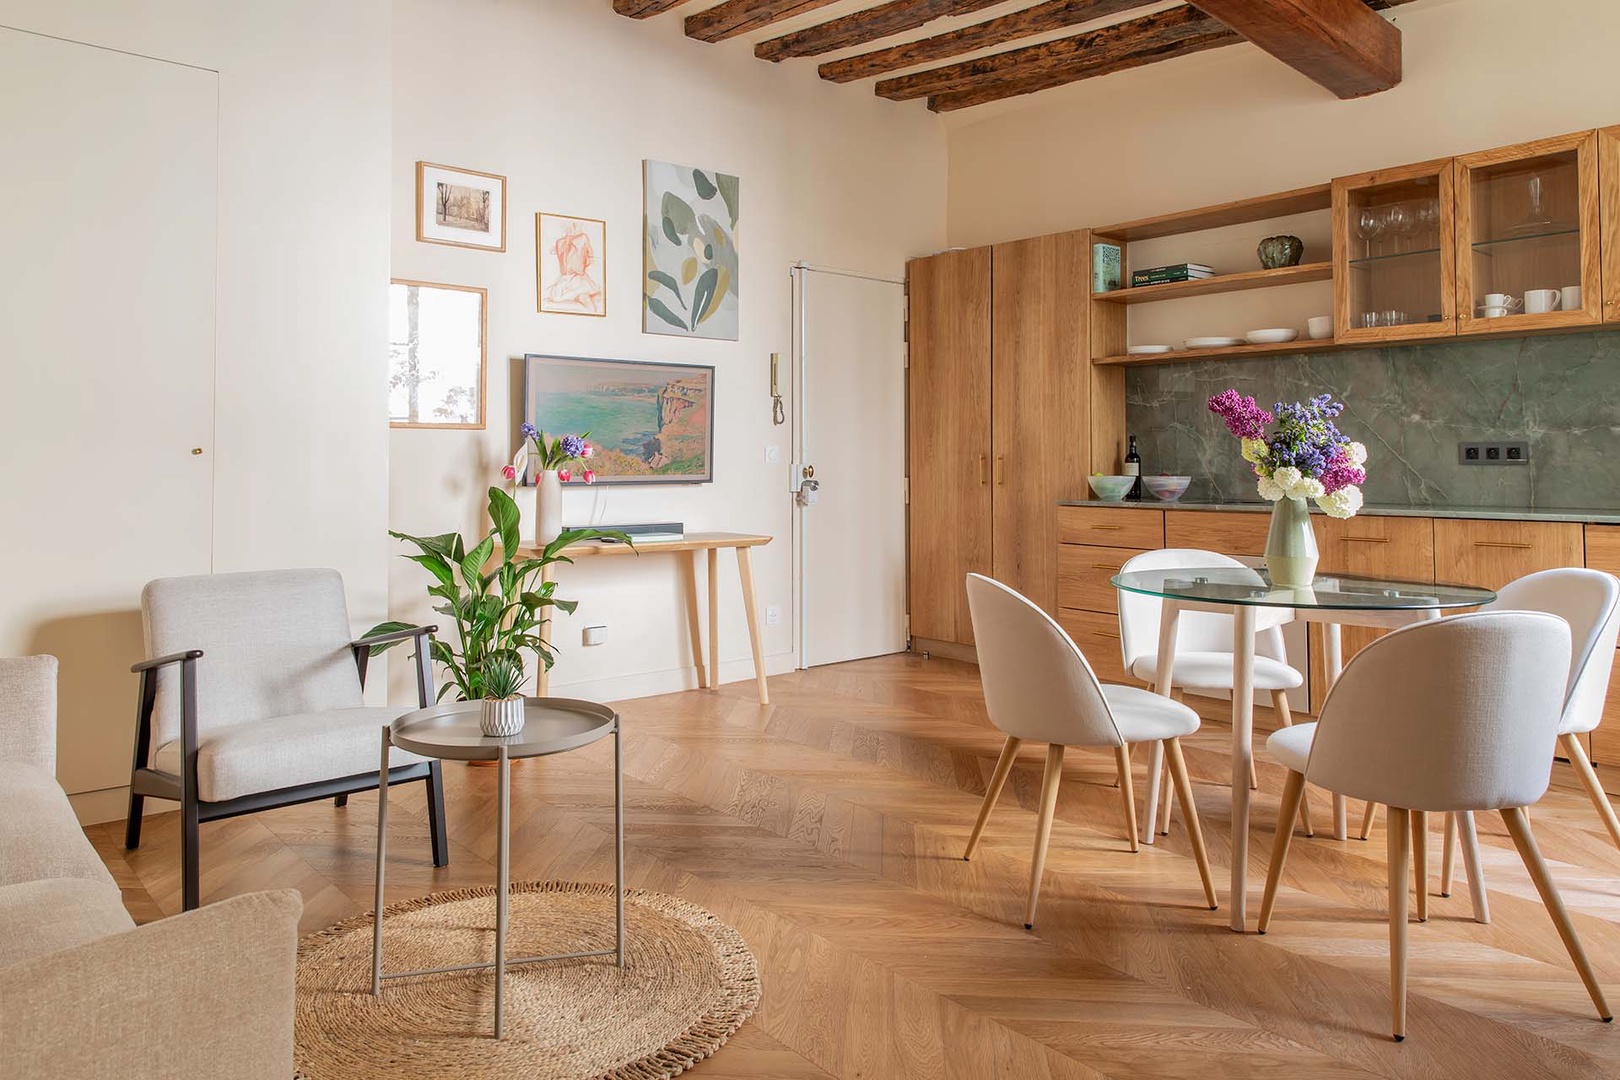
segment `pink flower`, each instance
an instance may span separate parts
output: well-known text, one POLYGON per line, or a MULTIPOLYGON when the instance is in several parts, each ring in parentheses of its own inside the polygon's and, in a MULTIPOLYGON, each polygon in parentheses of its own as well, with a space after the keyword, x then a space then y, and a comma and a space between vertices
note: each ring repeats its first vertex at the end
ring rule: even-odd
POLYGON ((571 480, 571 471, 566 469, 560 469, 557 473, 560 482, 566 483, 571 480))
POLYGON ((583 478, 586 484, 593 484, 595 480, 595 471, 587 468, 583 474, 583 478))
POLYGON ((589 458, 595 455, 595 447, 587 441, 584 444, 581 456, 584 458, 589 458))
POLYGON ((508 464, 502 468, 501 472, 504 478, 508 480, 516 480, 516 471, 514 465, 508 464))

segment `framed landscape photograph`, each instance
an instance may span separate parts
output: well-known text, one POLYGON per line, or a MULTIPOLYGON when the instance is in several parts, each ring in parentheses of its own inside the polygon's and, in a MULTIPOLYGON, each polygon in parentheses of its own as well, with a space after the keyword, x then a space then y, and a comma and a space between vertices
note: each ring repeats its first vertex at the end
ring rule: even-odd
POLYGON ((506 248, 506 180, 503 176, 418 161, 416 183, 417 241, 504 252, 506 248))
POLYGON ((526 354, 523 419, 549 435, 586 434, 597 451, 591 460, 597 483, 647 484, 712 482, 713 473, 714 370, 712 366, 526 354))
POLYGON ((392 427, 484 429, 485 419, 487 292, 481 288, 394 279, 390 289, 390 326, 389 419, 392 427))
POLYGON ((542 313, 605 316, 605 222, 601 220, 545 213, 536 213, 536 254, 537 310, 542 313))

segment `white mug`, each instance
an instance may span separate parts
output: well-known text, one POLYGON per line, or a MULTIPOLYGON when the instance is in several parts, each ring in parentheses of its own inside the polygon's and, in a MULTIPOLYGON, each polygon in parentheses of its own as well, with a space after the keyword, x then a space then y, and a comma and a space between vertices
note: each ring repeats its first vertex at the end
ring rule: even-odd
POLYGON ((1508 308, 1500 306, 1486 306, 1481 309, 1483 317, 1489 319, 1500 318, 1508 313, 1508 308))
POLYGON ((1582 308, 1582 287, 1578 285, 1571 285, 1560 290, 1561 300, 1561 310, 1567 311, 1578 310, 1582 308))
POLYGON ((1512 295, 1503 293, 1488 293, 1484 298, 1484 306, 1488 308, 1500 308, 1506 311, 1514 308, 1518 302, 1512 295))
POLYGON ((1546 313, 1558 310, 1559 303, 1561 298, 1559 290, 1549 289, 1536 289, 1526 291, 1524 298, 1526 313, 1546 313))
POLYGON ((1307 322, 1309 338, 1316 340, 1324 340, 1332 337, 1334 332, 1333 325, 1333 317, 1329 314, 1310 317, 1307 322))

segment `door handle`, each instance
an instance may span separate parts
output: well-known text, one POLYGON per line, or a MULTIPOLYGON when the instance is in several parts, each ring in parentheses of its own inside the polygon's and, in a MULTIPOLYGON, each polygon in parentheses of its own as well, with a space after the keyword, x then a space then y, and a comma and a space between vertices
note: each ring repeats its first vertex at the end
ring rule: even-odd
POLYGON ((1109 531, 1117 531, 1123 527, 1116 524, 1093 524, 1089 527, 1094 530, 1109 531))
POLYGON ((1122 569, 1121 567, 1113 566, 1106 564, 1092 564, 1094 569, 1112 573, 1117 573, 1122 569))
POLYGON ((1386 537, 1346 536, 1345 536, 1341 539, 1345 542, 1361 542, 1387 544, 1391 541, 1386 537))
POLYGON ((998 455, 995 460, 995 483, 999 486, 1004 485, 1004 457, 998 455))
POLYGON ((978 468, 979 482, 982 487, 987 483, 987 456, 982 454, 978 458, 978 468))
POLYGON ((1519 550, 1530 550, 1533 545, 1527 542, 1489 541, 1475 541, 1473 546, 1480 547, 1519 550))

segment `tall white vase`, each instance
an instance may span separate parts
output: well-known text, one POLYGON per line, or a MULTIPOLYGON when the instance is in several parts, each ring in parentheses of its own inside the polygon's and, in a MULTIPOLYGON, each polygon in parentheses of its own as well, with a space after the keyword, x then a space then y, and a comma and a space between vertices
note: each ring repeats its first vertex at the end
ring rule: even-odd
POLYGON ((1307 507, 1304 499, 1286 498, 1274 502, 1265 550, 1265 564, 1274 585, 1281 588, 1305 588, 1312 585, 1319 559, 1318 550, 1307 507))
POLYGON ((562 533, 562 509, 563 495, 561 482, 557 470, 543 470, 537 474, 536 493, 536 542, 543 546, 556 539, 562 533))

